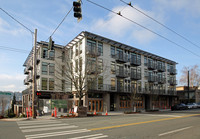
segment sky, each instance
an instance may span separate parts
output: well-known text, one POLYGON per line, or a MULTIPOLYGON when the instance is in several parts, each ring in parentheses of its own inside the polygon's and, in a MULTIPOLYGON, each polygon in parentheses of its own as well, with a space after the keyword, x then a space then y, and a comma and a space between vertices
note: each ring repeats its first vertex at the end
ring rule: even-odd
MULTIPOLYGON (((56 44, 65 45, 69 42, 82 31, 88 31, 114 40, 152 53, 177 62, 177 80, 179 80, 181 75, 181 69, 185 66, 200 65, 200 56, 196 56, 195 54, 199 55, 200 49, 200 0, 194 0, 193 1, 187 0, 137 0, 131 1, 133 6, 142 11, 183 36, 196 45, 193 45, 145 16, 119 0, 90 0, 116 12, 120 11, 122 15, 159 34, 179 45, 178 46, 170 42, 127 20, 126 20, 119 16, 96 6, 86 0, 82 0, 82 20, 78 23, 76 18, 73 15, 73 9, 52 37, 56 44)), ((31 33, 3 12, 0 9, 0 91, 22 91, 27 87, 22 83, 25 78, 23 65, 33 45, 33 42, 31 33), (23 50, 24 51, 17 52, 5 50, 5 47, 9 47, 23 50)), ((37 41, 46 41, 67 13, 72 8, 73 1, 69 0, 36 0, 32 1, 28 0, 0 0, 0 7, 6 11, 31 30, 38 29, 37 41)), ((127 0, 123 0, 126 2, 131 2, 127 0)))

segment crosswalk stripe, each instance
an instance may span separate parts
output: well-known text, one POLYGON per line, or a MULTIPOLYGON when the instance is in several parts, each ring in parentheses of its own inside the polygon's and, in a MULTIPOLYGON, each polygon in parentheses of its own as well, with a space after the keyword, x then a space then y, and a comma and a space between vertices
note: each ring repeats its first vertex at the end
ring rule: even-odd
POLYGON ((109 137, 107 135, 103 135, 103 136, 94 137, 90 138, 86 138, 89 139, 95 139, 104 138, 109 137))
POLYGON ((90 132, 90 130, 84 129, 80 129, 76 130, 72 130, 68 131, 58 132, 47 133, 41 134, 28 135, 24 136, 28 139, 40 138, 51 137, 60 135, 64 135, 73 134, 77 133, 90 132))
POLYGON ((62 122, 58 121, 53 121, 51 122, 43 122, 29 123, 16 123, 20 126, 31 125, 36 125, 47 124, 60 123, 62 122))
POLYGON ((66 125, 70 125, 68 124, 49 124, 51 125, 47 124, 49 125, 44 125, 30 126, 23 126, 18 128, 22 129, 35 128, 42 127, 46 127, 57 126, 66 125))
POLYGON ((100 136, 104 134, 94 134, 92 135, 84 136, 78 137, 68 138, 71 139, 80 139, 89 137, 100 136))
POLYGON ((44 122, 55 121, 57 120, 42 120, 32 121, 26 120, 28 121, 20 121, 17 123, 31 123, 40 122, 44 122))
POLYGON ((67 126, 55 127, 43 128, 31 129, 27 129, 21 131, 23 132, 29 132, 42 131, 54 130, 61 129, 75 128, 79 126, 71 125, 73 126, 67 126))

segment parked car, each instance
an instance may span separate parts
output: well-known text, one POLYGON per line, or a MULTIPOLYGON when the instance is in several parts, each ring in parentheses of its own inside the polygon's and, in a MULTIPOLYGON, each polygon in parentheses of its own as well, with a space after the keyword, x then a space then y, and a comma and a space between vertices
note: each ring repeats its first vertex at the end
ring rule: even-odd
POLYGON ((197 107, 200 108, 200 101, 198 104, 197 102, 197 107))
POLYGON ((178 104, 171 107, 172 112, 174 110, 184 110, 188 109, 188 106, 182 103, 180 104, 178 104))
POLYGON ((193 108, 193 104, 192 103, 188 103, 185 105, 189 108, 187 109, 192 109, 193 108))
POLYGON ((198 108, 198 107, 197 103, 191 103, 193 104, 193 108, 198 108))

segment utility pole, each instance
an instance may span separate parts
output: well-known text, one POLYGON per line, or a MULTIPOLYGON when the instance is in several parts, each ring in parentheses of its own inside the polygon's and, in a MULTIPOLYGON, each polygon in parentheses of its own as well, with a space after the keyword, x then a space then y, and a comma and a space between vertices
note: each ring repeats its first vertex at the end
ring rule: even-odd
POLYGON ((34 35, 34 39, 33 54, 33 82, 32 86, 33 84, 32 91, 32 116, 35 120, 36 116, 36 111, 35 106, 36 98, 35 100, 36 95, 35 97, 36 93, 36 51, 37 37, 37 29, 35 29, 34 35))
POLYGON ((188 72, 188 104, 190 102, 189 93, 189 81, 190 83, 189 78, 189 70, 188 72))

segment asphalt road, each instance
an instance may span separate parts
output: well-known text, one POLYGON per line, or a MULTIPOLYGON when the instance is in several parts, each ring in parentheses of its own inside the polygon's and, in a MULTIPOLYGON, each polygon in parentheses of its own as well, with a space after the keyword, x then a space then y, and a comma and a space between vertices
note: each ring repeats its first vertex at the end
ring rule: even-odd
POLYGON ((96 117, 76 118, 65 119, 45 120, 28 120, 24 121, 10 122, 0 121, 0 139, 20 139, 27 138, 31 139, 36 138, 65 139, 67 138, 80 139, 84 138, 89 139, 107 138, 112 139, 171 139, 200 139, 200 109, 195 109, 197 110, 193 110, 166 112, 159 112, 136 114, 132 114, 112 116, 102 116, 96 117))

